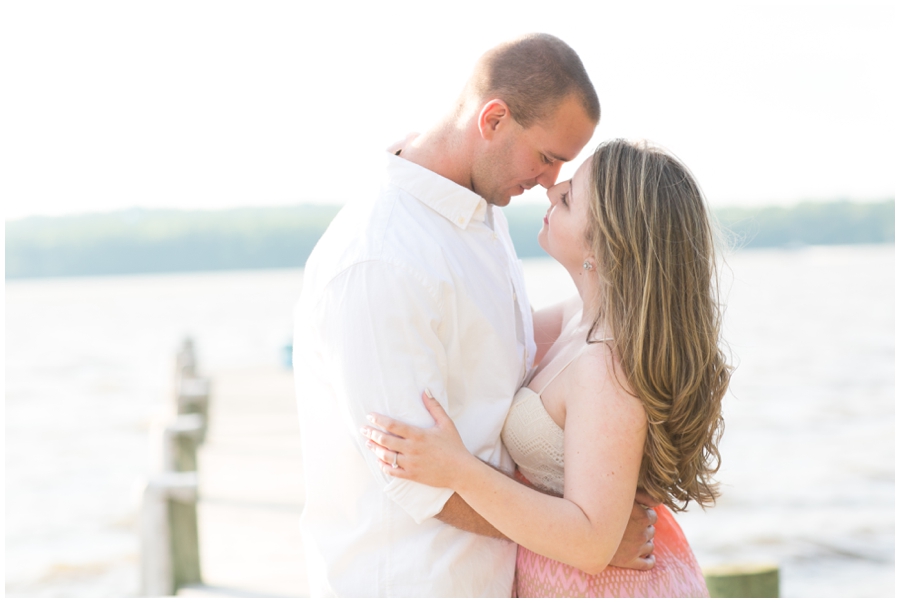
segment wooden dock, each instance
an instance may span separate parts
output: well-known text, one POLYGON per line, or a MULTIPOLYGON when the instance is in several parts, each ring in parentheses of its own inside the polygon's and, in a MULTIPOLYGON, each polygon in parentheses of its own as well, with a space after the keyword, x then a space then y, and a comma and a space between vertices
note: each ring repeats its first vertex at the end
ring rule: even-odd
POLYGON ((304 499, 303 495, 300 438, 291 371, 273 367, 261 369, 239 369, 208 374, 212 383, 206 441, 198 450, 198 478, 199 486, 197 510, 201 567, 203 586, 181 587, 179 596, 243 597, 248 596, 309 596, 299 532, 299 519, 304 499))

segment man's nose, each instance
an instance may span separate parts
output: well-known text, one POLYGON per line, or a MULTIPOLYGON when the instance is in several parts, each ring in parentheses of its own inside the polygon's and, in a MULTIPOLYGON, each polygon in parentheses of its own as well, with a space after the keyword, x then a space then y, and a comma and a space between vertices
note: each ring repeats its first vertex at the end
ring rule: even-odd
POLYGON ((547 166, 540 176, 536 179, 537 183, 549 190, 556 182, 562 166, 562 162, 555 162, 551 165, 547 166))

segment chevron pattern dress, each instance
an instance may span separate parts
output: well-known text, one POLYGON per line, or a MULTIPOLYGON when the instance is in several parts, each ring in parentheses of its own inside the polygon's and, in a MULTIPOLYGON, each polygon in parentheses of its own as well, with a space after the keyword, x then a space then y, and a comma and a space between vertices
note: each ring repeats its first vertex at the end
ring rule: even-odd
MULTIPOLYGON (((655 509, 658 515, 654 540, 656 563, 654 569, 643 571, 609 567, 596 575, 589 575, 573 567, 543 556, 520 545, 517 557, 515 595, 521 597, 709 597, 700 568, 682 531, 669 510, 662 505, 655 509)), ((546 412, 539 393, 523 387, 516 395, 502 433, 504 443, 518 466, 517 477, 525 482, 561 496, 563 491, 564 465, 563 431, 546 412)))

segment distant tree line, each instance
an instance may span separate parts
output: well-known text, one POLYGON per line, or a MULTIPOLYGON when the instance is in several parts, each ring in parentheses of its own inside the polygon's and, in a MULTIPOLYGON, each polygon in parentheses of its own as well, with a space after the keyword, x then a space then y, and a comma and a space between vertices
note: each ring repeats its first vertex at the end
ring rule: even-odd
MULTIPOLYGON (((336 206, 309 204, 292 207, 211 211, 135 210, 62 217, 33 217, 6 223, 6 279, 86 275, 302 267, 317 241, 340 208, 336 206)), ((739 248, 815 245, 875 244, 894 243, 894 199, 876 203, 803 203, 792 207, 724 208, 714 211, 730 245, 739 248)), ((504 209, 519 257, 545 256, 536 239, 547 207, 541 205, 515 204, 504 209)))
POLYGON ((893 243, 895 227, 894 210, 894 199, 876 203, 854 203, 847 201, 831 203, 802 203, 793 207, 735 208, 722 208, 715 212, 719 222, 730 235, 733 245, 739 247, 769 247, 815 245, 829 245, 893 243))
POLYGON ((110 213, 64 217, 34 217, 6 223, 6 278, 38 277, 296 267, 304 265, 315 244, 340 208, 336 206, 311 204, 296 207, 213 211, 129 210, 110 213))

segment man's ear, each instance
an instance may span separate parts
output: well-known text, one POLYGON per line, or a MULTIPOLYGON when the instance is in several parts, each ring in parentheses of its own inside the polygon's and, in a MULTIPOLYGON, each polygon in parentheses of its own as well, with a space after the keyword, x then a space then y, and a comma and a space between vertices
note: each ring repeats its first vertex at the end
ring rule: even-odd
POLYGON ((499 129, 505 125, 505 123, 512 119, 509 109, 506 103, 499 99, 493 99, 484 104, 478 116, 478 126, 481 136, 484 140, 489 141, 493 139, 499 129))

